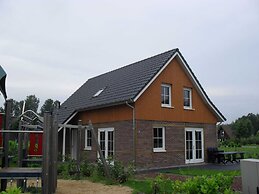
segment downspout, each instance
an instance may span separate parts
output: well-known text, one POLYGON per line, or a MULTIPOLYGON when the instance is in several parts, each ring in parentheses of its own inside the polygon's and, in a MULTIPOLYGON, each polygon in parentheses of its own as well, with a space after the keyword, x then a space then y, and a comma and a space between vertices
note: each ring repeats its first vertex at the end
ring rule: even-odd
MULTIPOLYGON (((135 167, 136 159, 136 126, 135 111, 135 107, 131 105, 130 105, 128 101, 126 101, 126 105, 132 109, 132 128, 133 132, 132 130, 133 136, 133 164, 135 167)), ((131 102, 133 102, 132 99, 131 102)))

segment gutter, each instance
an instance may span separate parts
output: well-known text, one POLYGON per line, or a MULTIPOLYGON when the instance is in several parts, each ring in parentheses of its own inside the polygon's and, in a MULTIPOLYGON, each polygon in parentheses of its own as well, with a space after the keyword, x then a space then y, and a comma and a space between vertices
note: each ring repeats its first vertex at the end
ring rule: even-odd
MULTIPOLYGON (((131 105, 130 105, 128 101, 124 102, 126 103, 126 105, 132 109, 132 131, 133 135, 132 133, 133 137, 133 164, 135 167, 136 159, 136 124, 135 111, 135 107, 131 105)), ((134 101, 130 100, 131 103, 134 103, 132 102, 134 101)))

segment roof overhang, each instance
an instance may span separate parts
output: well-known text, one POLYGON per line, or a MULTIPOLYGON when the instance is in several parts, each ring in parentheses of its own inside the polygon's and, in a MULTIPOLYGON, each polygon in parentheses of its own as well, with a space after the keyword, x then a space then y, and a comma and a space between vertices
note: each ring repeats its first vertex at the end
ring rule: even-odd
POLYGON ((223 122, 227 120, 226 119, 223 115, 216 107, 211 101, 204 90, 196 77, 187 63, 179 51, 177 51, 166 63, 151 80, 139 93, 134 99, 133 101, 136 102, 138 99, 147 89, 155 80, 163 71, 171 62, 174 59, 176 59, 182 66, 185 72, 192 82, 200 95, 204 101, 208 106, 211 110, 216 116, 219 122, 223 122))
MULTIPOLYGON (((74 112, 70 115, 71 116, 67 118, 69 119, 65 120, 66 121, 62 124, 66 124, 65 125, 69 123, 67 122, 69 122, 75 117, 78 112, 76 111, 74 112)), ((65 127, 60 127, 58 130, 58 132, 63 128, 65 127)))

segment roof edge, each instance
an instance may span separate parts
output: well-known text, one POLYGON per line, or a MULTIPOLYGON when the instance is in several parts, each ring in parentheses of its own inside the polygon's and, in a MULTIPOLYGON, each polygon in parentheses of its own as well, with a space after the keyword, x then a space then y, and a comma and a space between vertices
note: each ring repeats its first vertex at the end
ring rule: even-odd
POLYGON ((170 63, 175 57, 179 57, 178 58, 182 64, 182 65, 186 71, 186 72, 190 77, 194 85, 195 85, 202 97, 209 106, 220 121, 221 122, 227 121, 226 120, 226 118, 224 116, 212 102, 209 98, 205 91, 201 85, 197 78, 194 74, 190 67, 184 58, 178 48, 171 58, 169 58, 167 62, 164 65, 153 77, 149 82, 136 96, 133 100, 135 103, 139 98, 147 89, 155 80, 163 71, 170 63))

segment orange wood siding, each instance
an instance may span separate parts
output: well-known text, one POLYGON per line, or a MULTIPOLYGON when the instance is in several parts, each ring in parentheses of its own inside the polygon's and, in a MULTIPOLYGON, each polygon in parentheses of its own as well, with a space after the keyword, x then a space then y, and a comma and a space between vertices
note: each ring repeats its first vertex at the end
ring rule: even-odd
POLYGON ((182 67, 176 59, 173 60, 156 79, 140 97, 136 102, 135 106, 136 108, 136 117, 137 119, 165 121, 184 122, 209 123, 216 123, 217 119, 214 114, 210 111, 208 107, 203 101, 197 92, 192 83, 185 73, 182 67), (173 108, 167 108, 161 107, 161 83, 170 84, 172 86, 171 90, 172 96, 171 100, 173 108), (183 105, 183 87, 192 88, 192 108, 195 110, 184 110, 183 105))
POLYGON ((113 106, 113 107, 98 109, 89 111, 81 112, 79 115, 79 119, 83 121, 83 123, 88 123, 89 119, 90 121, 91 119, 92 123, 101 123, 118 121, 131 120, 132 120, 132 109, 125 104, 126 105, 113 106))

